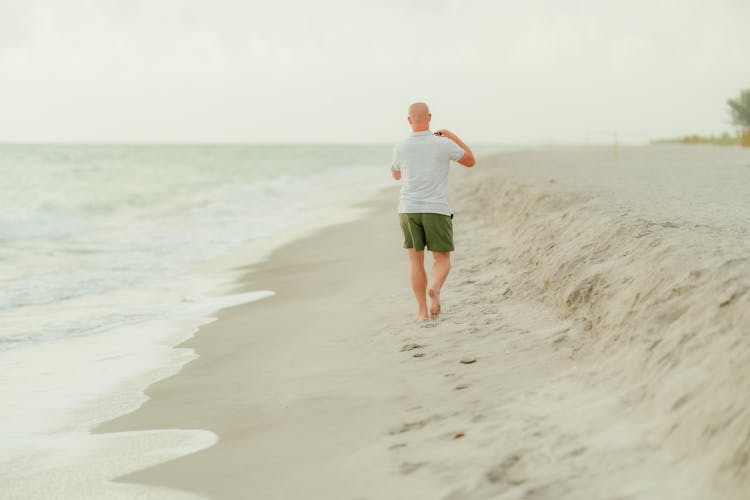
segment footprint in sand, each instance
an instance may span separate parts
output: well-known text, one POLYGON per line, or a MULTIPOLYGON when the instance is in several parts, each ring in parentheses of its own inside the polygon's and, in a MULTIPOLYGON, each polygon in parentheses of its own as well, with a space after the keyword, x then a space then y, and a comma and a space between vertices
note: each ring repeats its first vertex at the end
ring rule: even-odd
POLYGON ((485 474, 486 479, 492 483, 505 483, 511 485, 517 485, 526 482, 528 478, 525 465, 520 454, 516 453, 511 455, 502 462, 489 469, 485 474))
POLYGON ((574 449, 564 454, 563 453, 563 457, 573 457, 578 456, 582 454, 587 451, 587 447, 583 446, 574 449))
POLYGON ((414 430, 420 429, 427 425, 431 420, 430 418, 420 420, 411 422, 404 423, 400 428, 389 431, 389 435, 395 435, 405 433, 414 430))
POLYGON ((402 352, 410 351, 415 349, 419 349, 425 347, 425 346, 420 344, 414 343, 410 343, 412 344, 406 344, 402 346, 401 351, 402 352))
POLYGON ((425 462, 403 462, 398 469, 401 474, 409 474, 415 471, 426 464, 425 462))
POLYGON ((430 423, 443 420, 447 418, 459 415, 462 411, 456 411, 456 412, 445 414, 434 414, 422 419, 404 423, 398 428, 390 430, 387 434, 396 435, 423 428, 430 423))

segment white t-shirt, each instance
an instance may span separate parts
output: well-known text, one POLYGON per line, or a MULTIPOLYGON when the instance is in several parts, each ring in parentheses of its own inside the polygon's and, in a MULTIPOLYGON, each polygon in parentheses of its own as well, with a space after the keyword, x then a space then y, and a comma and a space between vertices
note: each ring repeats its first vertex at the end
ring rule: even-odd
POLYGON ((393 169, 401 171, 401 189, 398 213, 434 213, 448 215, 452 213, 448 204, 448 177, 450 160, 459 161, 464 154, 464 150, 448 137, 438 136, 429 130, 413 133, 394 147, 392 165, 393 169))

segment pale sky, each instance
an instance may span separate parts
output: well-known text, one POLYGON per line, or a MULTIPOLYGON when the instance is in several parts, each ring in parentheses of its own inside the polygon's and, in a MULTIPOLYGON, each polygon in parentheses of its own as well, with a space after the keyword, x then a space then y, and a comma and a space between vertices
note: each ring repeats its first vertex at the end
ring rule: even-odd
POLYGON ((744 0, 534 0, 528 1, 474 0, 323 0, 201 0, 70 0, 66 1, 0 0, 0 142, 26 141, 125 142, 390 142, 410 132, 404 118, 410 101, 427 100, 433 113, 433 129, 450 128, 468 142, 584 142, 588 131, 614 131, 658 137, 731 130, 724 102, 750 86, 750 1, 744 0))

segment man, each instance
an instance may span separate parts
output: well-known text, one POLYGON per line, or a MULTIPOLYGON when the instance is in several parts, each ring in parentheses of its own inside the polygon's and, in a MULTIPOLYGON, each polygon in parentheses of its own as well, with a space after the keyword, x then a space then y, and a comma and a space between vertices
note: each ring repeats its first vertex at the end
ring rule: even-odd
POLYGON ((450 269, 450 252, 454 250, 453 239, 452 214, 448 202, 448 179, 450 160, 468 167, 475 165, 473 153, 456 135, 447 130, 439 130, 434 133, 429 130, 431 114, 426 103, 419 102, 409 105, 408 120, 413 133, 394 147, 391 173, 394 179, 402 181, 398 213, 404 238, 404 247, 409 251, 409 272, 412 289, 418 304, 417 320, 437 317, 441 312, 440 293, 450 269), (427 278, 424 267, 424 247, 433 252, 432 284, 427 290, 427 278), (427 294, 431 298, 428 317, 427 294))

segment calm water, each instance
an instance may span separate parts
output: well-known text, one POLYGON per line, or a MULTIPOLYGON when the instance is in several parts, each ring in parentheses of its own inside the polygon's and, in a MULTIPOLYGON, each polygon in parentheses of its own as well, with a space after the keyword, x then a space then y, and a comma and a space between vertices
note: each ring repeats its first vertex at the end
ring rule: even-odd
POLYGON ((198 261, 213 258, 242 243, 312 223, 338 207, 364 195, 388 181, 380 169, 390 154, 387 146, 2 146, 0 150, 0 205, 0 281, 0 310, 4 315, 0 336, 0 348, 7 349, 19 343, 95 333, 115 325, 143 321, 165 310, 166 304, 152 304, 154 308, 120 297, 126 290, 147 287, 151 293, 183 274, 198 261), (98 306, 85 312, 61 307, 49 315, 49 308, 66 301, 108 296, 110 307, 98 306))

